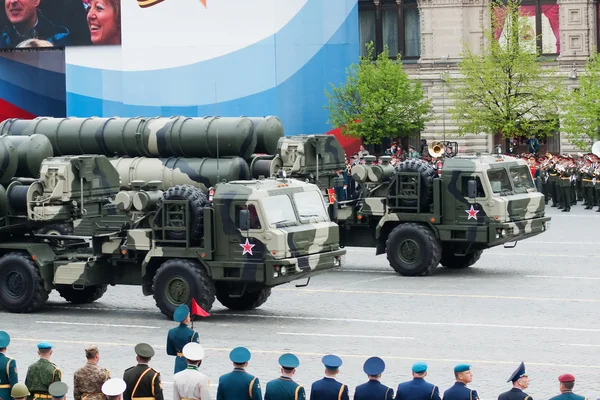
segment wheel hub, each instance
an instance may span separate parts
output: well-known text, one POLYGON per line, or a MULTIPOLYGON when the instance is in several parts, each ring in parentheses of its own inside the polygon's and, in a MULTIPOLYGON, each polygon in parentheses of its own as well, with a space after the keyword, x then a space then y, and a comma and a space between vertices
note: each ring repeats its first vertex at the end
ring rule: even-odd
POLYGON ((166 285, 166 295, 168 300, 173 304, 182 304, 187 303, 190 297, 191 291, 190 286, 185 279, 179 276, 175 276, 168 281, 166 285))
POLYGON ((402 241, 399 247, 399 255, 403 262, 409 264, 413 264, 420 260, 420 256, 419 245, 415 241, 411 239, 407 239, 402 241))
POLYGON ((9 271, 6 277, 6 282, 5 289, 6 287, 6 292, 10 297, 14 298, 18 298, 24 294, 25 290, 25 280, 22 274, 19 271, 13 270, 9 271))

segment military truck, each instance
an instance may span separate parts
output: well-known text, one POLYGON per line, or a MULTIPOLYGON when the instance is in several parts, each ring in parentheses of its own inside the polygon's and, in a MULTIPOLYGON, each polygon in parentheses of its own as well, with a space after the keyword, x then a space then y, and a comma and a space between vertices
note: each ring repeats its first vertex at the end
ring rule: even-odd
POLYGON ((251 310, 264 303, 275 286, 312 277, 324 271, 339 266, 340 258, 346 251, 339 246, 339 228, 330 220, 319 187, 296 179, 270 178, 221 182, 214 185, 210 194, 192 185, 176 185, 165 189, 162 181, 132 181, 127 189, 121 189, 121 176, 106 155, 69 155, 30 160, 25 156, 37 147, 33 135, 15 145, 11 136, 0 137, 1 176, 6 181, 13 171, 30 169, 39 161, 38 177, 12 177, 8 185, 0 187, 0 305, 9 312, 32 312, 42 307, 54 288, 68 301, 80 304, 95 301, 103 295, 109 285, 141 285, 144 295, 153 295, 158 308, 169 318, 178 305, 190 303, 193 297, 204 310, 210 310, 215 299, 232 310, 251 310))

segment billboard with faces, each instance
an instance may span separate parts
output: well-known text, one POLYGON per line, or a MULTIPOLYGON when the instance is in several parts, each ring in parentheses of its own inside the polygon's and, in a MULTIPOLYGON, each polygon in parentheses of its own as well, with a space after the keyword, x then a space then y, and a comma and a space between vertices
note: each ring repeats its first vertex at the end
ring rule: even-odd
POLYGON ((0 50, 27 48, 62 48, 72 46, 116 45, 121 45, 121 0, 0 0, 2 7, 0 14, 0 50))

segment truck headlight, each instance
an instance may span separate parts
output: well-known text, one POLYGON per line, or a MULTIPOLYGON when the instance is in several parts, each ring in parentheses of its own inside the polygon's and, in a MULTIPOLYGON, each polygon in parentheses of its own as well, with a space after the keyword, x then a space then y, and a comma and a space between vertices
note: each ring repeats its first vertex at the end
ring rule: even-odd
POLYGON ((287 274, 287 270, 286 266, 282 266, 280 270, 281 275, 284 276, 287 274))

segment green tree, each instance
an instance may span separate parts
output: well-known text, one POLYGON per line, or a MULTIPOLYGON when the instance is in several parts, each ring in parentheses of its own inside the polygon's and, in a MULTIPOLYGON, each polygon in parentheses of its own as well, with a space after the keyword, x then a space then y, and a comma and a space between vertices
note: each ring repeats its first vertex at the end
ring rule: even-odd
POLYGON ((584 73, 580 74, 579 81, 579 87, 568 94, 568 99, 565 103, 562 128, 570 142, 579 148, 585 150, 590 150, 592 143, 599 139, 600 127, 600 56, 595 52, 588 60, 586 64, 584 73))
POLYGON ((501 133, 504 138, 529 136, 533 133, 541 137, 550 135, 558 129, 558 111, 564 91, 563 79, 554 68, 544 68, 536 44, 535 29, 531 27, 527 19, 519 13, 520 0, 509 0, 505 3, 495 0, 488 6, 492 20, 491 28, 483 30, 485 45, 480 53, 474 53, 466 44, 459 65, 460 77, 448 79, 449 95, 452 101, 450 113, 457 126, 459 135, 483 133, 494 134, 501 133), (498 40, 495 34, 502 30, 498 40))
POLYGON ((403 69, 402 64, 389 58, 389 52, 387 48, 373 61, 373 43, 367 44, 368 56, 360 58, 360 62, 351 65, 347 70, 347 77, 346 82, 337 87, 331 84, 332 91, 325 91, 329 103, 325 107, 329 113, 328 123, 335 127, 341 127, 343 135, 361 138, 367 143, 379 143, 385 138, 414 135, 423 129, 431 111, 431 102, 426 97, 420 82, 416 80, 411 80, 403 69))

